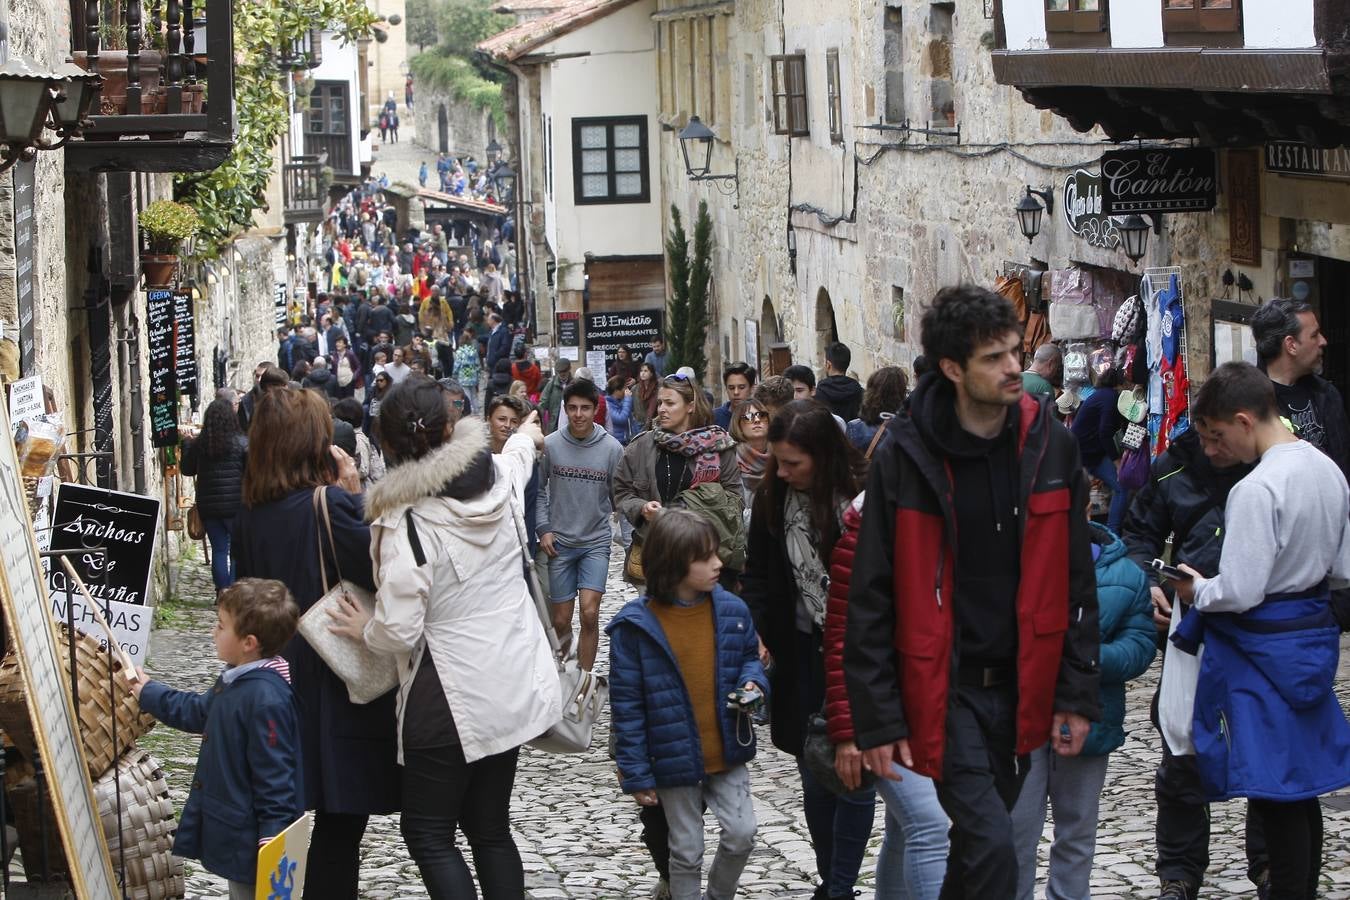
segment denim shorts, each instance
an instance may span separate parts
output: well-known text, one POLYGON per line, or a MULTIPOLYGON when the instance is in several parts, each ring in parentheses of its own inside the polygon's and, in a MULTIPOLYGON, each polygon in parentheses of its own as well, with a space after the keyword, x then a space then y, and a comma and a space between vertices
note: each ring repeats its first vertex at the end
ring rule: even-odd
POLYGON ((556 604, 573 600, 581 589, 604 593, 606 586, 610 555, 611 541, 599 541, 592 546, 574 547, 565 545, 555 540, 557 556, 549 560, 550 600, 556 604))

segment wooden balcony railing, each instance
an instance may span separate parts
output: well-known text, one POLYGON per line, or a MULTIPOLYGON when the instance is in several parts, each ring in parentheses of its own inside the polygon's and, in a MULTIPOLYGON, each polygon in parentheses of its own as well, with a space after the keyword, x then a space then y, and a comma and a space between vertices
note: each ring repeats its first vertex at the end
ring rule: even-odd
POLYGON ((323 171, 326 165, 326 156, 299 155, 285 161, 282 170, 283 204, 284 222, 289 223, 321 221, 323 216, 328 182, 323 171))
POLYGON ((210 170, 222 162, 233 145, 233 79, 232 0, 69 0, 72 14, 72 51, 77 64, 102 76, 104 82, 91 110, 92 125, 66 145, 67 165, 80 170, 177 172, 210 170))

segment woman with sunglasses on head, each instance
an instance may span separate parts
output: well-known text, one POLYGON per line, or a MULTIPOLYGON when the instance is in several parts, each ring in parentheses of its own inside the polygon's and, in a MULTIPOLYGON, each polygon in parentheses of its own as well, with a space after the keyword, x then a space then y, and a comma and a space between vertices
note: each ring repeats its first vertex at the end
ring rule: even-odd
POLYGON ((770 462, 770 451, 768 437, 770 416, 766 406, 752 399, 736 404, 732 409, 731 434, 736 441, 737 459, 742 481, 742 494, 745 505, 747 525, 754 495, 760 484, 770 462))
POLYGON ((615 501, 620 512, 641 531, 664 507, 671 505, 685 492, 706 483, 718 483, 736 499, 738 517, 741 509, 741 474, 736 458, 735 442, 727 432, 712 423, 711 411, 701 387, 692 380, 680 374, 662 379, 652 429, 637 436, 629 443, 615 478, 615 501))

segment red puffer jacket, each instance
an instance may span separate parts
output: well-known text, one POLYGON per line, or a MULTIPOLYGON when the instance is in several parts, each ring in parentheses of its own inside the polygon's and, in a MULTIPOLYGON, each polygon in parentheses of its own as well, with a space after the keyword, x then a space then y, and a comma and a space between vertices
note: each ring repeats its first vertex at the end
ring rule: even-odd
POLYGON ((835 545, 829 566, 830 583, 826 619, 824 623, 823 646, 826 686, 826 699, 825 710, 829 735, 832 741, 837 744, 854 740, 854 729, 843 669, 843 648, 847 618, 848 596, 863 502, 865 495, 860 493, 850 505, 843 519, 844 530, 835 545))

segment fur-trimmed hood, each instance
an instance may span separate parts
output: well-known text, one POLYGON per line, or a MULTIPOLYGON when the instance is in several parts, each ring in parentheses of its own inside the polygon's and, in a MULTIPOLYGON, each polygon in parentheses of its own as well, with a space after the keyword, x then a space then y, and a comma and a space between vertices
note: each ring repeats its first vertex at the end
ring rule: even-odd
POLYGON ((498 505, 488 498, 496 480, 486 423, 466 418, 457 422, 451 439, 422 458, 391 466, 384 477, 369 489, 366 500, 366 516, 371 521, 430 497, 444 498, 456 505, 460 514, 472 515, 498 505))

